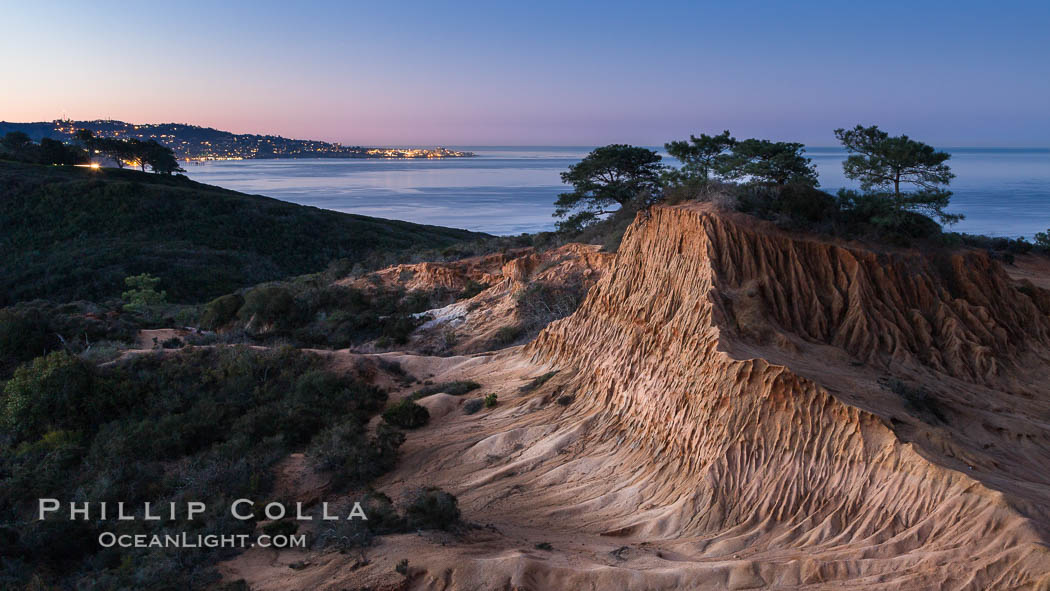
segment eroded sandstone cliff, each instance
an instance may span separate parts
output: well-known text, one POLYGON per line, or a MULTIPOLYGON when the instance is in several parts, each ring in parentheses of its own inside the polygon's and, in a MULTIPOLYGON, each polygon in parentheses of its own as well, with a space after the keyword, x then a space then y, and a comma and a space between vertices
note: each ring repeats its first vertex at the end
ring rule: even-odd
MULTIPOLYGON (((459 411, 464 399, 441 394, 419 401, 432 410, 431 424, 408 435, 398 468, 374 484, 395 498, 420 486, 439 486, 456 494, 468 525, 453 534, 419 533, 385 536, 379 546, 352 554, 248 552, 226 566, 228 579, 244 578, 258 590, 372 588, 447 590, 662 589, 1050 589, 1050 292, 1029 279, 1041 277, 1032 267, 1017 281, 981 252, 881 251, 784 232, 745 215, 720 213, 700 203, 656 208, 634 221, 613 261, 592 247, 573 246, 539 255, 527 253, 442 269, 389 270, 387 280, 461 285, 472 272, 491 286, 470 300, 432 313, 480 334, 514 316, 512 300, 526 282, 578 272, 593 284, 576 313, 551 324, 531 343, 494 354, 448 357, 386 353, 410 374, 438 381, 469 379, 483 384, 478 393, 498 393, 498 406, 471 414, 459 411), (404 576, 394 571, 401 559, 411 564, 404 576)), ((330 352, 334 364, 351 365, 350 352, 330 352)))
POLYGON ((787 234, 749 218, 716 213, 701 205, 657 208, 630 228, 611 271, 592 290, 578 313, 547 328, 525 351, 537 362, 576 369, 581 413, 595 413, 603 438, 616 438, 634 461, 671 464, 678 484, 656 503, 685 503, 673 534, 643 518, 627 527, 653 535, 699 536, 695 549, 704 557, 742 551, 780 556, 780 565, 760 561, 756 571, 788 585, 895 581, 912 587, 1009 588, 1047 585, 1050 562, 1046 538, 1050 500, 1047 363, 1050 317, 1031 289, 1020 289, 995 262, 976 252, 933 255, 911 252, 879 253, 787 234))

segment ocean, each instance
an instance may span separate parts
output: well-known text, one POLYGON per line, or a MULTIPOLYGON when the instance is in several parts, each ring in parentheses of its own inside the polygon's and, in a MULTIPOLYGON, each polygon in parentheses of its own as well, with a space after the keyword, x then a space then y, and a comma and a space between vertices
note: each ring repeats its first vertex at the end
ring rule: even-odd
MULTIPOLYGON (((478 157, 428 160, 363 159, 320 159, 215 161, 185 165, 190 179, 248 193, 260 194, 295 203, 351 213, 474 230, 503 235, 554 229, 553 201, 564 188, 558 174, 585 156, 590 147, 521 147, 467 146, 453 148, 475 152, 478 157)), ((956 176, 950 188, 955 192, 950 210, 967 218, 951 227, 954 231, 1031 239, 1035 233, 1050 228, 1050 149, 974 148, 944 148, 953 155, 949 162, 956 176)), ((809 148, 806 153, 816 164, 822 188, 831 191, 854 185, 841 174, 845 152, 838 148, 809 148)))

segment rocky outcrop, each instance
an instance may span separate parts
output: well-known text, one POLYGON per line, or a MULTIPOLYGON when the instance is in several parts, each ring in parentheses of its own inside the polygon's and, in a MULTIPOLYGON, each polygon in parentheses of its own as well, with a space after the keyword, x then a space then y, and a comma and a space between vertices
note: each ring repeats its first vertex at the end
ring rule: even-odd
POLYGON ((650 461, 675 483, 649 502, 679 507, 674 528, 667 529, 667 517, 618 525, 615 533, 698 538, 692 545, 700 557, 740 552, 765 556, 753 565, 756 577, 785 586, 840 586, 864 581, 867 588, 1041 588, 1050 583, 1050 554, 1047 543, 1050 479, 1038 466, 1050 465, 1049 386, 1050 319, 1037 303, 1045 294, 1019 288, 994 261, 977 252, 938 255, 899 251, 881 253, 784 233, 750 218, 726 215, 697 204, 656 208, 629 228, 614 264, 574 315, 551 325, 525 349, 534 362, 577 371, 573 386, 603 441, 613 441, 636 462, 650 461), (882 386, 892 377, 901 386, 882 386))
POLYGON ((523 248, 495 254, 466 258, 461 260, 448 262, 426 262, 394 265, 366 275, 342 280, 336 283, 361 288, 370 288, 378 285, 390 287, 396 286, 409 291, 415 290, 430 291, 441 289, 452 291, 462 290, 472 281, 484 284, 492 284, 502 280, 501 268, 509 262, 534 253, 533 248, 523 248))
MULTIPOLYGON (((574 301, 565 303, 566 311, 542 310, 543 314, 560 317, 571 313, 589 287, 595 283, 612 262, 613 254, 600 252, 599 246, 572 243, 538 253, 531 249, 515 252, 515 256, 505 259, 497 270, 490 267, 501 259, 493 256, 447 264, 445 272, 469 276, 459 265, 466 263, 466 269, 488 287, 474 296, 427 312, 429 319, 413 336, 412 344, 416 349, 445 353, 473 353, 511 345, 527 340, 552 318, 527 318, 520 297, 532 286, 542 286, 548 289, 571 292, 574 301), (502 334, 513 335, 507 339, 502 334), (478 274, 484 268, 484 276, 478 274)), ((420 281, 414 275, 411 283, 420 281)))
POLYGON ((247 578, 254 590, 402 588, 437 590, 512 589, 520 590, 841 589, 1050 589, 1050 293, 1041 286, 1043 263, 1028 260, 1015 281, 981 252, 882 251, 785 232, 749 217, 687 203, 638 216, 614 258, 584 244, 448 266, 381 270, 379 281, 453 286, 483 271, 491 286, 472 298, 432 312, 434 335, 450 329, 476 340, 518 321, 518 300, 531 285, 571 281, 591 286, 576 313, 550 324, 527 346, 481 355, 442 357, 390 353, 407 372, 436 382, 470 379, 498 397, 498 405, 469 415, 456 411, 462 399, 443 395, 425 402, 433 411, 429 426, 409 432, 398 468, 373 484, 395 499, 421 486, 439 486, 456 494, 468 526, 455 534, 389 535, 367 554, 314 553, 310 568, 296 570, 302 555, 253 549, 227 565, 227 579, 247 578), (412 576, 395 573, 395 564, 408 558, 412 576))

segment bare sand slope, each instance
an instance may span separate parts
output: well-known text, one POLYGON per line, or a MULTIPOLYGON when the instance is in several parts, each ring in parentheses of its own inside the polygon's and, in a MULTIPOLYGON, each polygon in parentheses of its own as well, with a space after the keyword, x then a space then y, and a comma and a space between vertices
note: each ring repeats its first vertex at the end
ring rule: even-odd
POLYGON ((250 551, 223 566, 229 578, 244 578, 256 589, 917 589, 1050 589, 1050 298, 1043 288, 1014 280, 982 253, 931 255, 912 252, 877 252, 791 235, 746 218, 694 206, 658 207, 631 227, 610 270, 600 278, 577 313, 551 325, 527 346, 493 355, 442 359, 411 357, 414 371, 432 373, 435 379, 475 379, 499 394, 500 406, 468 417, 452 408, 408 438, 400 467, 376 484, 394 497, 421 485, 438 485, 458 495, 465 518, 477 526, 456 535, 425 533, 384 537, 381 544, 356 555, 309 554, 307 568, 288 569, 303 554, 250 551), (527 380, 556 368, 560 373, 535 391, 518 391, 527 380), (410 560, 408 577, 393 572, 400 559, 410 560))

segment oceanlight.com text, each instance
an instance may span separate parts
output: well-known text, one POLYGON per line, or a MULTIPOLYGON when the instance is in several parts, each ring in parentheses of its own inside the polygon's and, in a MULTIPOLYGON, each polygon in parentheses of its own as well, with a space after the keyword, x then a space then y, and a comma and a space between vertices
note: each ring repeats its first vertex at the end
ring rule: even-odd
POLYGON ((173 534, 117 534, 110 532, 102 532, 98 538, 99 545, 106 548, 246 548, 257 546, 267 548, 307 548, 306 535, 286 535, 282 534, 253 536, 248 534, 209 534, 205 535, 173 534))

